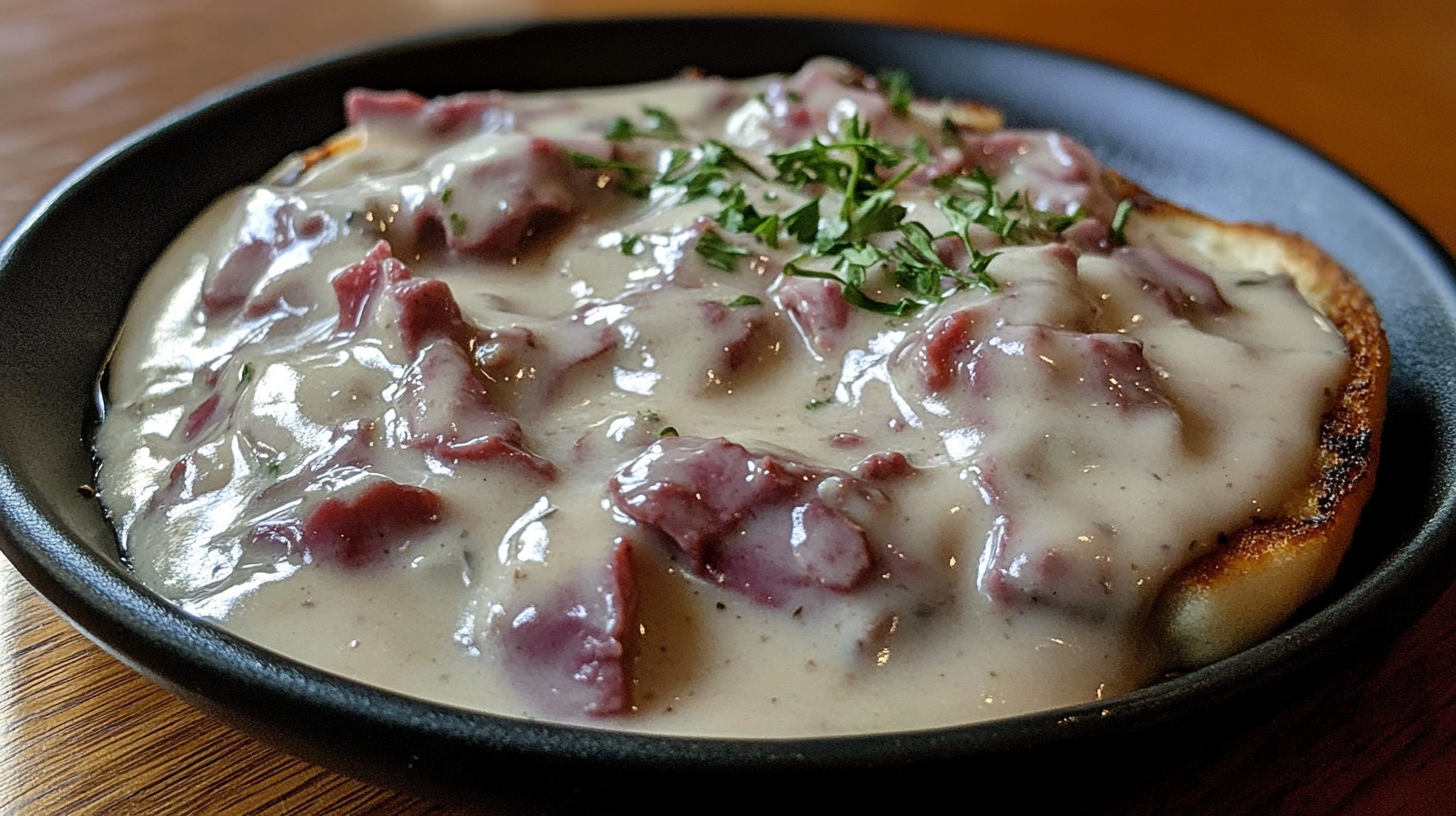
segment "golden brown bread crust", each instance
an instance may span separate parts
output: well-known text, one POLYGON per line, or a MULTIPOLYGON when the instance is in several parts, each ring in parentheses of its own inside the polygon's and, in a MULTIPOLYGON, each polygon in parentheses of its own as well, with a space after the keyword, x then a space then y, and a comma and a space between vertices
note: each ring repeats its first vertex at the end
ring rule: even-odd
POLYGON ((1256 520, 1247 527, 1230 533, 1218 548, 1173 576, 1156 603, 1151 617, 1151 634, 1167 668, 1192 668, 1219 660, 1270 636, 1295 610, 1328 586, 1352 538, 1360 513, 1373 491, 1386 403, 1390 352, 1371 298, 1344 268, 1309 241, 1264 225, 1224 223, 1157 199, 1115 175, 1108 176, 1114 196, 1129 199, 1136 205, 1124 231, 1130 244, 1151 245, 1188 259, 1201 258, 1220 266, 1289 274, 1307 301, 1322 312, 1345 338, 1351 364, 1323 419, 1317 465, 1308 493, 1289 502, 1282 517, 1256 520))

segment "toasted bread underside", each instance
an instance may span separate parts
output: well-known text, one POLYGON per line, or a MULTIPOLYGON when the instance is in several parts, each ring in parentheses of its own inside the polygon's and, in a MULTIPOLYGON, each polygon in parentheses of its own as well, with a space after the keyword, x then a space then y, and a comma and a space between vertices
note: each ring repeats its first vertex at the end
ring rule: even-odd
POLYGON ((1129 244, 1153 246, 1188 260, 1203 260, 1219 267, 1290 275, 1307 301, 1324 315, 1345 338, 1351 366, 1322 420, 1320 446, 1308 493, 1288 501, 1284 517, 1254 520, 1249 526, 1229 533, 1216 549, 1174 575, 1156 602, 1150 620, 1151 634, 1169 670, 1207 665, 1246 648, 1273 634, 1296 610, 1327 587, 1353 537, 1360 513, 1373 491, 1386 403, 1390 351, 1372 300, 1347 271, 1308 240, 1261 225, 1224 223, 1157 199, 1118 177, 1108 181, 1118 197, 1132 200, 1136 206, 1124 230, 1129 244))

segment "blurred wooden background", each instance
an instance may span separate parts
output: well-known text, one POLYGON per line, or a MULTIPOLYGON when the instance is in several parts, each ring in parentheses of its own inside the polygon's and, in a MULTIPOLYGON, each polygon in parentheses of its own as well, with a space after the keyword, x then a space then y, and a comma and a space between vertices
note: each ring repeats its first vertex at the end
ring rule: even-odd
MULTIPOLYGON (((1004 37, 1096 57, 1165 79, 1241 108, 1314 146, 1361 177, 1419 220, 1450 250, 1456 240, 1456 2, 1427 0, 1380 4, 1357 0, 1184 0, 969 0, 956 4, 917 0, 705 0, 695 5, 661 0, 307 0, 0 0, 0 233, 6 232, 66 173, 112 141, 199 94, 253 72, 369 41, 456 24, 484 21, 679 13, 791 14, 907 24, 1004 37)), ((299 761, 209 719, 137 676, 74 632, 0 560, 0 813, 209 814, 451 814, 451 809, 382 790, 299 761)), ((1262 723, 1169 761, 1146 790, 1089 792, 1082 811, 1096 813, 1456 814, 1456 590, 1386 650, 1361 656, 1262 723)))

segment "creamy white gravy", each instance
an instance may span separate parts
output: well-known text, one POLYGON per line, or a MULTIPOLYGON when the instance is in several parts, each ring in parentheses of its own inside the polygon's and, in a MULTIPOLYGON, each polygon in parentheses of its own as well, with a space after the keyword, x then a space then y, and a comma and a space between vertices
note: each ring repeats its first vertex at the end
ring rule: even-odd
MULTIPOLYGON (((986 134, 941 123, 955 108, 919 101, 902 117, 879 89, 842 64, 816 60, 791 78, 683 80, 621 89, 541 95, 475 95, 427 103, 407 95, 357 95, 349 105, 355 123, 322 154, 288 161, 267 181, 225 197, 174 242, 139 290, 109 368, 109 408, 98 436, 101 492, 136 576, 178 606, 284 655, 364 682, 457 706, 625 729, 698 735, 789 736, 901 730, 976 721, 1109 697, 1154 679, 1161 661, 1142 634, 1150 605, 1169 576, 1255 516, 1274 515, 1311 480, 1320 417, 1347 364, 1342 339, 1282 278, 1113 244, 1114 203, 1099 191, 1094 160, 1068 138, 1042 132, 986 134), (846 305, 837 282, 782 275, 786 263, 833 270, 780 222, 772 245, 722 216, 737 183, 758 218, 821 198, 819 235, 834 231, 845 199, 832 185, 777 182, 772 155, 810 139, 843 140, 857 122, 906 157, 877 178, 930 159, 895 187, 895 201, 936 237, 952 231, 941 196, 986 203, 971 174, 981 166, 1024 226, 1033 208, 1082 220, 1001 237, 992 217, 961 232, 984 255, 994 291, 941 278, 920 309, 899 317, 846 305), (716 162, 725 170, 702 198, 667 179, 716 162), (642 166, 647 172, 574 166, 562 147, 580 154, 642 166), (697 250, 706 229, 735 249, 709 257, 697 250), (762 179, 707 146, 709 138, 731 147, 762 179)), ((861 291, 886 304, 913 296, 871 264, 861 291)), ((935 244, 941 262, 971 278, 966 245, 953 236, 935 244)), ((906 236, 892 229, 867 236, 887 253, 906 236)))

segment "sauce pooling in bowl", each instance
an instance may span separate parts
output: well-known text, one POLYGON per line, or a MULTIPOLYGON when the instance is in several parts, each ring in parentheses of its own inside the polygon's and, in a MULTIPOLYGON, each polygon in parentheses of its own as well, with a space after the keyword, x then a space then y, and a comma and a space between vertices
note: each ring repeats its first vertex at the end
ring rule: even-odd
POLYGON ((1311 481, 1322 415, 1348 364, 1343 340, 1282 276, 1202 264, 1121 240, 1125 209, 1105 191, 1095 159, 1068 136, 1001 129, 995 113, 973 105, 922 101, 833 60, 814 60, 795 75, 734 82, 698 77, 629 88, 533 95, 471 94, 428 101, 404 92, 353 92, 348 131, 215 205, 172 246, 140 289, 112 361, 110 407, 98 437, 102 494, 137 577, 182 608, 308 664, 407 694, 503 714, 693 735, 788 736, 902 730, 976 721, 1103 698, 1154 679, 1164 663, 1145 631, 1165 580, 1252 518, 1276 514, 1311 481))

